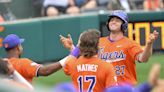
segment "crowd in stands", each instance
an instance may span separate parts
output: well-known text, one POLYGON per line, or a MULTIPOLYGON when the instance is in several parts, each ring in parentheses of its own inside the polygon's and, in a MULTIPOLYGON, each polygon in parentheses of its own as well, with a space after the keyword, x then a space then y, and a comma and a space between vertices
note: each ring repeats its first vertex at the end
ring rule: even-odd
POLYGON ((56 16, 62 14, 77 14, 90 11, 108 10, 117 10, 119 9, 124 10, 128 12, 132 10, 141 10, 152 11, 156 11, 164 9, 164 0, 44 0, 42 3, 42 16, 56 16))
MULTIPOLYGON (((35 12, 33 13, 35 13, 33 17, 53 16, 56 16, 66 14, 75 15, 87 12, 98 12, 102 10, 106 11, 119 10, 125 10, 126 12, 142 10, 149 11, 159 11, 164 9, 164 0, 31 0, 30 2, 33 7, 33 8, 35 12)), ((4 22, 6 20, 4 15, 0 10, 0 22, 4 22)), ((15 21, 15 17, 10 13, 6 13, 9 15, 5 15, 8 17, 13 17, 8 19, 9 21, 14 19, 15 21)), ((8 9, 7 9, 8 11, 10 10, 8 9)))

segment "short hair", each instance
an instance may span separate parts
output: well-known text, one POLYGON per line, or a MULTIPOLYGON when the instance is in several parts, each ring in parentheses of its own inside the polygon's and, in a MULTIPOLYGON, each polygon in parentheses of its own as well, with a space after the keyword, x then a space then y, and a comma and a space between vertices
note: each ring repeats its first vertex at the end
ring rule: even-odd
POLYGON ((98 47, 100 35, 100 32, 98 30, 94 29, 88 29, 88 30, 83 32, 83 34, 82 32, 79 39, 80 41, 79 48, 82 56, 87 57, 87 58, 92 57, 92 56, 97 54, 98 52, 98 47))
POLYGON ((11 48, 5 48, 5 51, 8 52, 13 49, 14 49, 19 45, 17 45, 11 48))
POLYGON ((7 75, 9 71, 8 62, 5 60, 1 58, 0 59, 0 75, 7 75))

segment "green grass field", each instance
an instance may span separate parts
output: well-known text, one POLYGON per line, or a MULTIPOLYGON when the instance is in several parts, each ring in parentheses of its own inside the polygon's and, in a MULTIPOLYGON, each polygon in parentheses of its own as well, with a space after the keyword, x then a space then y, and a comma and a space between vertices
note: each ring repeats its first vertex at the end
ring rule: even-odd
MULTIPOLYGON (((161 73, 160 78, 164 78, 164 71, 163 73, 164 69, 164 65, 163 67, 164 63, 164 55, 162 54, 155 54, 150 58, 148 63, 138 63, 136 64, 137 68, 137 73, 138 83, 141 83, 145 81, 146 79, 147 81, 149 71, 151 67, 154 63, 160 63, 162 68, 161 69, 161 73)), ((34 85, 39 84, 39 85, 43 85, 49 88, 51 88, 55 85, 62 82, 71 81, 70 77, 63 74, 65 73, 61 70, 53 74, 52 75, 47 77, 43 77, 35 78, 34 83, 34 85)))

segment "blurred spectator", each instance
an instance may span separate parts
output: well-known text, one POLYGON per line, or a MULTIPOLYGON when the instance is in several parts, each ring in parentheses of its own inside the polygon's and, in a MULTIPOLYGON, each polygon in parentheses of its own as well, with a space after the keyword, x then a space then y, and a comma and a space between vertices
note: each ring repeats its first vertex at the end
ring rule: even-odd
POLYGON ((33 8, 35 12, 34 13, 34 17, 40 17, 41 15, 42 5, 44 1, 45 0, 32 0, 32 2, 33 8))
POLYGON ((122 10, 123 9, 118 1, 120 0, 109 0, 107 8, 109 9, 107 10, 119 10, 117 9, 122 10))
POLYGON ((75 6, 75 4, 74 0, 45 0, 43 3, 43 9, 44 7, 43 12, 45 16, 58 16, 60 14, 66 14, 64 13, 73 14, 78 14, 80 12, 79 8, 75 6))
POLYGON ((6 21, 11 21, 16 20, 16 18, 11 9, 10 8, 11 5, 10 5, 12 2, 12 0, 0 0, 0 14, 4 19, 6 21))
POLYGON ((75 0, 75 3, 82 11, 95 9, 97 6, 97 1, 95 0, 75 0))
MULTIPOLYGON (((144 9, 143 8, 143 0, 108 0, 108 4, 107 8, 110 10, 124 10, 128 12, 132 10, 144 9)), ((102 0, 97 0, 100 1, 102 0)))
POLYGON ((99 6, 107 6, 109 2, 110 1, 112 0, 97 0, 98 7, 99 6))
POLYGON ((163 8, 164 10, 164 0, 162 0, 160 4, 162 10, 163 8))
POLYGON ((143 9, 143 4, 144 0, 129 0, 131 4, 133 9, 141 9, 139 10, 143 9))
POLYGON ((120 3, 124 10, 128 12, 130 11, 130 6, 128 0, 119 0, 120 3))
POLYGON ((123 10, 127 11, 127 12, 131 10, 129 0, 110 0, 108 5, 108 9, 111 10, 123 10))
POLYGON ((5 21, 3 17, 0 15, 0 23, 4 22, 5 21))
POLYGON ((144 10, 160 10, 161 6, 162 0, 144 0, 144 3, 143 4, 144 10))

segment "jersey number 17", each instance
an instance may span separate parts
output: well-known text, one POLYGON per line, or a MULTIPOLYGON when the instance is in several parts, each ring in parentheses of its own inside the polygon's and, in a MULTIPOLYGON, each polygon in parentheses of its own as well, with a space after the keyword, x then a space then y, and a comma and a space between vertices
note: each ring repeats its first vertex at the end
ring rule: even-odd
POLYGON ((93 92, 94 87, 96 83, 96 76, 92 76, 86 75, 87 76, 82 77, 84 76, 79 76, 77 80, 79 88, 79 92, 83 92, 83 88, 84 82, 90 82, 90 84, 87 90, 87 91, 84 92, 93 92), (83 80, 84 80, 84 81, 83 82, 83 80))

